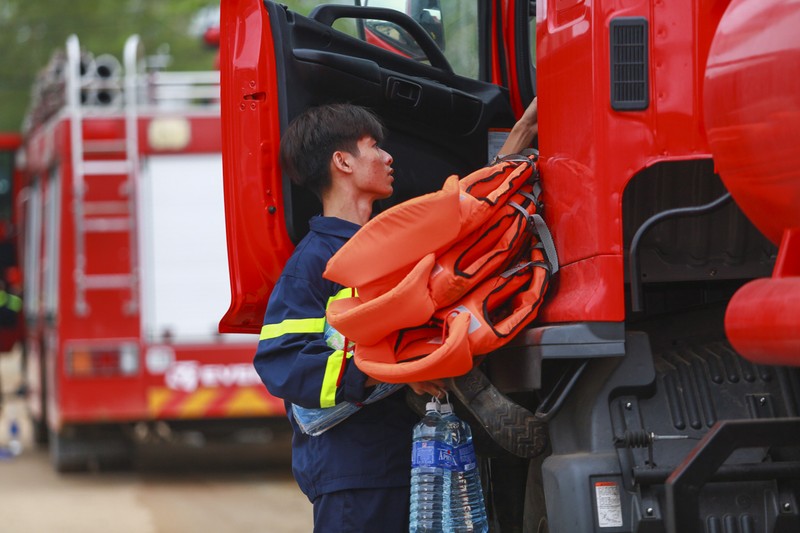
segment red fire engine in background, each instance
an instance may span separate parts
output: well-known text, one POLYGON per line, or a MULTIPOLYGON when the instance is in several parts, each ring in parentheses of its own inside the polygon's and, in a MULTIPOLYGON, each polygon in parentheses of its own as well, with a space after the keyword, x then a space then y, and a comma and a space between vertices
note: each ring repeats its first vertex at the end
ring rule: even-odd
POLYGON ((277 159, 279 135, 294 117, 311 105, 347 101, 368 106, 381 116, 389 131, 384 148, 394 156, 394 198, 378 208, 439 189, 449 174, 466 175, 491 160, 497 136, 538 94, 540 169, 546 220, 554 238, 561 268, 552 280, 537 323, 480 364, 497 389, 528 410, 527 424, 546 424, 549 448, 537 458, 512 455, 474 424, 493 531, 609 532, 799 531, 800 524, 800 259, 797 234, 800 226, 800 43, 798 2, 790 0, 693 0, 684 2, 599 0, 357 0, 348 5, 322 5, 303 15, 267 0, 232 0, 222 4, 221 51, 223 138, 227 220, 233 296, 222 331, 255 332, 260 326, 269 291, 320 202, 284 178, 277 159))
POLYGON ((25 123, 18 163, 19 193, 15 196, 24 279, 25 354, 29 404, 38 442, 49 441, 53 465, 59 470, 81 469, 94 460, 101 465, 129 461, 136 437, 185 435, 178 430, 206 431, 206 435, 235 437, 240 430, 264 425, 264 416, 283 420, 283 403, 268 395, 252 367, 255 338, 220 336, 217 323, 228 297, 223 205, 218 72, 171 72, 150 68, 138 36, 128 38, 122 63, 110 54, 93 56, 73 35, 39 75, 25 123))

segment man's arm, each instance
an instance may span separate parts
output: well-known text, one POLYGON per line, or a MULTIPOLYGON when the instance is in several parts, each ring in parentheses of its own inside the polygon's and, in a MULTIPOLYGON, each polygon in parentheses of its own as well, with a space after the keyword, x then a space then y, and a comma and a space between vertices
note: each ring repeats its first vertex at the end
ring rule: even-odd
POLYGON ((522 116, 513 127, 507 138, 498 153, 498 157, 517 153, 529 147, 538 132, 538 104, 536 96, 526 109, 522 116))
POLYGON ((343 351, 332 348, 327 344, 324 337, 326 297, 318 292, 309 281, 291 276, 282 276, 271 295, 254 362, 257 371, 270 393, 294 404, 309 408, 329 407, 343 400, 362 401, 368 394, 365 384, 366 377, 350 360, 345 364, 343 351))

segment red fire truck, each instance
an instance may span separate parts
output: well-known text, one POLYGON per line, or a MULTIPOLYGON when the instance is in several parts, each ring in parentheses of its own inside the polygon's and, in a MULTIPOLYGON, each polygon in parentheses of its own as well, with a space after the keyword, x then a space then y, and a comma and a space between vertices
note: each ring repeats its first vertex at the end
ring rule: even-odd
POLYGON ((187 436, 232 436, 265 425, 265 416, 283 421, 284 404, 266 393, 252 367, 254 336, 221 336, 218 332, 219 315, 226 309, 229 294, 224 226, 218 72, 171 72, 155 68, 158 57, 146 57, 138 35, 127 40, 122 63, 111 54, 96 55, 82 48, 74 35, 39 74, 25 123, 18 169, 23 186, 18 197, 24 271, 25 346, 27 385, 37 441, 49 440, 53 465, 63 471, 130 460, 135 439, 187 436))
POLYGON ((267 0, 232 0, 222 4, 221 46, 223 151, 233 302, 222 322, 223 331, 257 332, 271 287, 319 202, 283 177, 276 154, 279 136, 291 119, 310 105, 346 100, 373 108, 391 131, 384 146, 394 157, 395 197, 380 208, 439 188, 447 175, 464 175, 488 163, 503 132, 536 94, 539 100, 539 162, 546 219, 561 263, 535 325, 480 365, 497 388, 530 412, 529 424, 547 422, 548 449, 537 457, 518 457, 494 445, 475 428, 493 531, 580 532, 800 531, 800 377, 795 366, 800 362, 800 258, 797 239, 800 218, 800 44, 798 3, 790 0, 692 0, 687 2, 596 0, 395 0, 340 2, 300 14, 267 0))

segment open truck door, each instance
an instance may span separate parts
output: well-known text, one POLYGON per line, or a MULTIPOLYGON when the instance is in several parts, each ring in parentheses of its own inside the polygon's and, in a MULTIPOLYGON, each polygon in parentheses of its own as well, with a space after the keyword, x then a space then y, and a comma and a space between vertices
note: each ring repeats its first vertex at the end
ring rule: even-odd
MULTIPOLYGON (((256 0, 236 0, 222 4, 221 80, 226 212, 232 292, 231 306, 219 325, 222 332, 259 332, 268 296, 295 244, 307 232, 307 220, 322 208, 313 194, 292 185, 278 166, 279 137, 293 118, 310 106, 344 101, 368 107, 381 117, 389 132, 383 147, 394 157, 395 195, 376 206, 378 210, 441 187, 450 174, 466 174, 486 164, 490 156, 490 129, 511 127, 514 119, 507 89, 457 72, 440 47, 445 37, 435 33, 443 27, 429 18, 443 13, 424 11, 417 19, 428 24, 428 30, 411 16, 413 10, 402 1, 403 10, 368 6, 326 5, 315 8, 308 16, 299 15, 278 4, 256 0)), ((484 24, 475 4, 470 7, 475 24, 484 24)))

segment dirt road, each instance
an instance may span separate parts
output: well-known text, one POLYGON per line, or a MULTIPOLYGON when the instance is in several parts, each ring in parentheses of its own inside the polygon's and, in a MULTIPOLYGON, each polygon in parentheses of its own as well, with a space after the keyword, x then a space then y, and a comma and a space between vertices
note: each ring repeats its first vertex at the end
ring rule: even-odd
MULTIPOLYGON (((92 472, 80 474, 59 475, 51 468, 46 450, 38 449, 31 444, 30 427, 22 423, 23 450, 20 456, 0 459, 0 533, 108 533, 180 533, 227 532, 308 533, 312 528, 311 505, 297 487, 290 473, 288 444, 285 440, 274 444, 270 453, 258 450, 227 447, 214 449, 151 448, 139 450, 136 469, 123 472, 92 472)), ((6 394, 7 401, 0 419, 0 449, 7 445, 10 418, 25 412, 19 400, 6 394)), ((0 354, 0 375, 5 392, 12 391, 18 382, 13 355, 0 354)))

